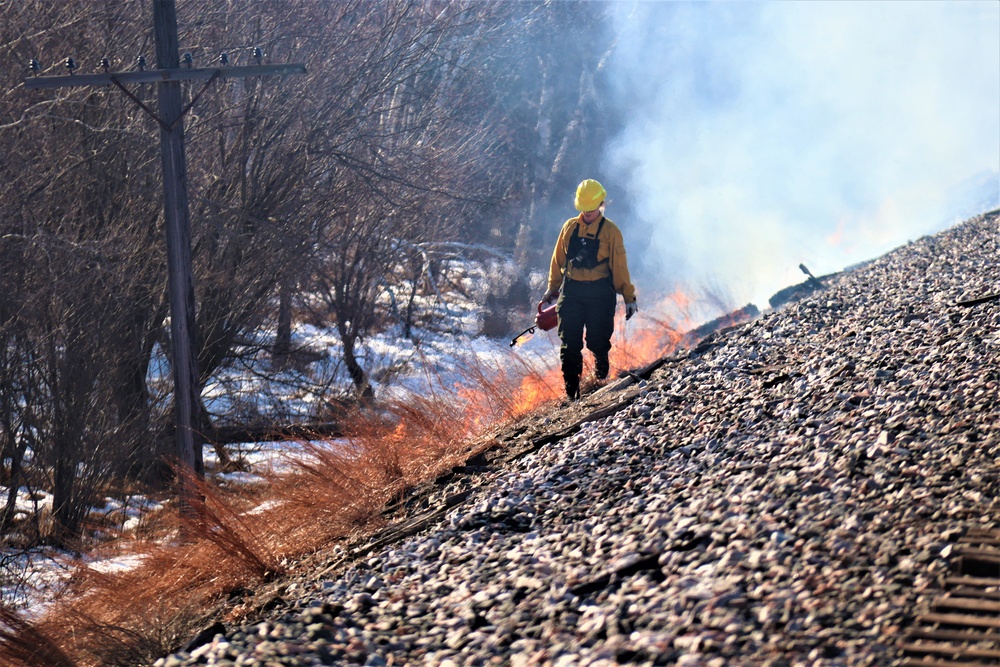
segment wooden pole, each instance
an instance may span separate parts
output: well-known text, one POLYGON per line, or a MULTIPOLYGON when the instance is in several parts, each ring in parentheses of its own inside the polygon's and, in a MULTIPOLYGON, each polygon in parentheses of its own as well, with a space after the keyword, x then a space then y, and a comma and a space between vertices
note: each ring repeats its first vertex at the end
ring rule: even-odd
POLYGON ((207 68, 180 68, 179 49, 175 0, 152 0, 156 71, 124 72, 64 76, 30 77, 24 80, 24 87, 33 89, 88 86, 93 85, 116 85, 155 119, 160 129, 163 174, 164 210, 171 322, 176 436, 175 457, 182 467, 179 491, 182 514, 191 512, 194 495, 190 482, 192 476, 203 477, 202 441, 194 429, 200 406, 198 391, 196 318, 183 123, 187 108, 183 108, 180 84, 182 80, 207 80, 206 87, 214 80, 252 76, 283 75, 307 72, 303 64, 289 64, 207 68), (157 82, 158 109, 155 113, 124 88, 124 84, 157 82))
MULTIPOLYGON (((176 419, 176 458, 183 468, 199 477, 204 474, 200 443, 195 443, 195 418, 200 404, 197 394, 197 370, 195 326, 196 320, 191 245, 191 239, 180 81, 162 81, 157 84, 163 178, 165 227, 171 322, 172 365, 174 383, 176 419)), ((176 69, 180 65, 175 1, 171 0, 153 0, 153 16, 157 69, 176 69)), ((189 506, 191 491, 183 478, 180 485, 182 509, 189 506)))

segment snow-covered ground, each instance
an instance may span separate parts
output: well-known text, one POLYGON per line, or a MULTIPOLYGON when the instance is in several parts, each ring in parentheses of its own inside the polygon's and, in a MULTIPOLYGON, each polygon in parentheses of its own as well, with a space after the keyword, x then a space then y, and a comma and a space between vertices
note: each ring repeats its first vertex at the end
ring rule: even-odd
MULTIPOLYGON (((523 377, 557 375, 559 342, 555 331, 535 331, 519 338, 515 347, 510 338, 498 339, 478 335, 482 325, 479 307, 473 300, 451 296, 446 303, 438 295, 418 305, 426 312, 423 321, 437 324, 435 329, 415 327, 407 338, 399 325, 364 340, 357 351, 359 361, 369 374, 377 401, 405 400, 411 396, 434 397, 475 410, 480 428, 490 427, 491 407, 468 403, 484 399, 481 384, 484 378, 498 378, 516 392, 523 377)), ((238 361, 215 376, 204 391, 205 406, 219 423, 252 423, 256 420, 322 422, 326 400, 350 393, 350 382, 342 361, 342 344, 334 328, 302 324, 293 329, 293 349, 308 350, 309 363, 294 364, 276 373, 263 344, 241 356, 238 361)), ((0 597, 3 602, 24 610, 30 616, 38 613, 69 575, 81 556, 48 548, 0 551, 0 597)), ((285 441, 228 445, 227 450, 244 471, 218 472, 218 459, 212 447, 204 450, 206 468, 224 486, 257 483, 263 473, 282 473, 303 451, 300 443, 285 441)), ((651 330, 661 329, 665 321, 687 321, 690 304, 675 297, 652 302, 638 317, 617 331, 615 345, 625 348, 651 330)), ((102 523, 126 538, 141 528, 143 518, 162 506, 142 496, 115 499, 107 498, 104 505, 91 510, 102 523)), ((24 490, 18 497, 18 511, 25 516, 51 511, 52 496, 43 492, 24 490)), ((140 562, 133 556, 100 557, 88 556, 81 561, 94 570, 113 571, 128 568, 140 562)), ((152 365, 150 384, 154 389, 170 386, 163 378, 170 372, 163 359, 152 365)), ((463 266, 468 295, 487 278, 463 266)), ((523 315, 524 329, 534 324, 534 310, 523 315)), ((274 334, 264 331, 260 337, 265 343, 274 334)), ((156 399, 166 405, 170 398, 165 394, 156 399)), ((323 444, 336 447, 337 441, 323 444)))

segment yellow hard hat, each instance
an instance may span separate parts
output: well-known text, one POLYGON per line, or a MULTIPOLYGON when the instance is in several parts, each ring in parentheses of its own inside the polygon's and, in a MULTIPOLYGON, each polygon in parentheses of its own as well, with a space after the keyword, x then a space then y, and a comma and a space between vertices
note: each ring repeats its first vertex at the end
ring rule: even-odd
POLYGON ((606 191, 602 185, 597 181, 592 179, 586 179, 580 183, 577 189, 574 204, 576 209, 581 212, 595 211, 606 198, 606 191))

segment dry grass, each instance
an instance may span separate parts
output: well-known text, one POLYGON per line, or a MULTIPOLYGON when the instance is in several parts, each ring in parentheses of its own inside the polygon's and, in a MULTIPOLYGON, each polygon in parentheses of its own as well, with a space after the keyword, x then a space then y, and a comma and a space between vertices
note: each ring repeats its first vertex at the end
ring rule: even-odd
POLYGON ((4 647, 0 655, 0 665, 7 667, 20 667, 28 665, 35 667, 72 667, 76 664, 66 654, 50 643, 49 638, 30 624, 23 620, 15 612, 0 606, 0 641, 4 647))
MULTIPOLYGON (((470 438, 512 421, 563 395, 559 368, 536 370, 527 364, 513 372, 465 361, 459 369, 467 384, 449 387, 443 376, 425 378, 433 390, 390 403, 376 416, 357 412, 343 417, 345 437, 334 442, 303 442, 288 474, 270 475, 264 483, 231 492, 195 481, 201 499, 192 518, 181 519, 173 509, 165 510, 145 532, 152 537, 147 542, 121 541, 120 554, 142 557, 139 565, 123 572, 101 573, 80 562, 65 594, 37 622, 29 623, 9 610, 0 610, 0 667, 104 667, 146 664, 181 647, 216 617, 235 623, 253 607, 228 603, 231 594, 254 589, 287 573, 288 564, 340 541, 375 531, 383 525, 382 510, 407 490, 463 462, 471 453, 470 438)), ((616 339, 612 366, 623 368, 653 360, 666 344, 662 337, 633 330, 626 339, 616 339)))
MULTIPOLYGON (((264 484, 232 493, 198 482, 200 499, 193 517, 181 520, 172 508, 162 513, 148 532, 160 537, 155 541, 122 543, 119 554, 142 557, 140 565, 125 571, 102 573, 79 563, 63 598, 51 605, 43 617, 31 624, 7 610, 0 615, 0 664, 15 667, 101 667, 144 664, 177 649, 228 608, 227 622, 236 621, 245 610, 226 603, 232 593, 261 586, 286 574, 287 564, 336 542, 379 528, 384 521, 380 511, 405 491, 464 461, 469 454, 469 437, 525 413, 519 378, 468 363, 462 371, 479 389, 447 387, 440 377, 435 391, 391 403, 377 418, 358 413, 345 418, 346 438, 334 442, 303 442, 290 473, 270 476, 264 484)), ((535 373, 535 381, 544 384, 544 377, 535 373)))

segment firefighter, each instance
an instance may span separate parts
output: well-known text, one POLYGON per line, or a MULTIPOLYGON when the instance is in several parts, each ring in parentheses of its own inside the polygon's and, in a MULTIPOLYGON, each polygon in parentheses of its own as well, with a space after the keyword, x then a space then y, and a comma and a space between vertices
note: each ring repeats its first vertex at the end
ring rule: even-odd
POLYGON ((600 380, 607 378, 609 371, 609 355, 618 293, 623 296, 628 320, 637 312, 635 289, 630 280, 622 234, 617 225, 604 217, 606 190, 597 180, 587 179, 578 185, 574 203, 579 215, 568 220, 563 225, 551 258, 547 290, 540 305, 547 305, 557 298, 558 332, 561 341, 560 358, 566 393, 570 401, 579 398, 580 378, 583 369, 582 352, 586 329, 586 346, 594 356, 595 377, 600 380))

